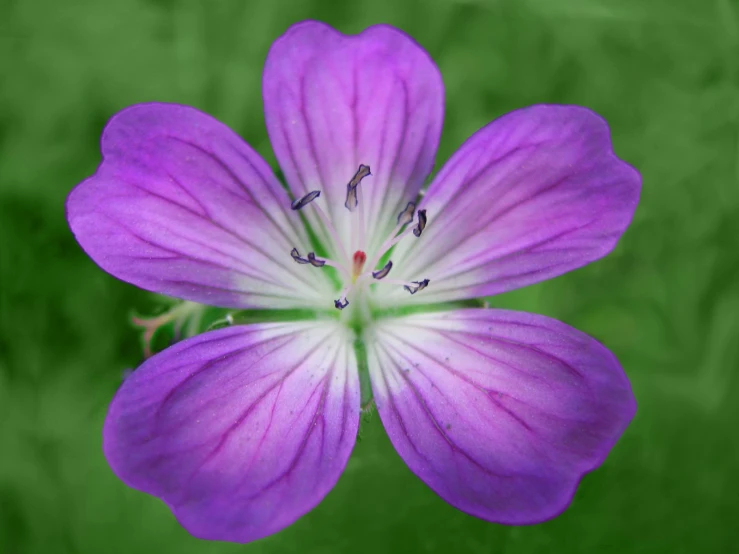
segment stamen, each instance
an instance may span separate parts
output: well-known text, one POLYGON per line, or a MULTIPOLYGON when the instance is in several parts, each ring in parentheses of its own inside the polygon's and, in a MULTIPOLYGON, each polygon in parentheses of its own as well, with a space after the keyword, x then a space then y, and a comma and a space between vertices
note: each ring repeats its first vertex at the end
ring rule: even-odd
POLYGON ((367 176, 371 176, 370 167, 364 164, 360 164, 359 168, 352 179, 349 184, 355 187, 358 186, 362 179, 367 176))
POLYGON ((380 247, 368 267, 374 268, 384 254, 388 251, 405 237, 412 232, 418 238, 426 225, 427 220, 426 215, 426 210, 418 210, 418 223, 416 227, 411 227, 407 228, 400 234, 396 235, 406 223, 405 222, 404 214, 412 203, 409 202, 405 209, 398 215, 398 222, 403 221, 403 224, 399 223, 393 230, 388 237, 380 247))
POLYGON ((360 250, 364 250, 366 247, 366 237, 365 214, 366 207, 363 198, 363 194, 362 187, 357 186, 356 188, 358 197, 357 199, 359 204, 359 217, 358 221, 359 231, 359 241, 357 246, 360 250))
POLYGON ((367 176, 371 175, 369 166, 362 164, 360 164, 359 168, 353 177, 347 185, 347 194, 344 206, 352 212, 356 209, 358 204, 357 189, 362 179, 367 176))
POLYGON ((347 186, 347 193, 345 202, 345 206, 351 213, 357 208, 358 204, 357 191, 356 187, 352 187, 349 183, 347 186))
POLYGON ((401 226, 405 225, 409 223, 413 220, 416 204, 413 202, 408 202, 406 208, 400 212, 397 218, 397 225, 401 226))
POLYGON ((430 279, 424 279, 421 281, 413 281, 411 285, 404 285, 404 289, 408 291, 412 295, 426 288, 430 284, 430 279))
POLYGON ((300 264, 310 264, 315 267, 319 267, 328 266, 333 267, 342 273, 348 279, 352 277, 349 272, 344 266, 330 260, 316 258, 315 252, 308 252, 307 258, 301 257, 297 248, 293 248, 290 254, 295 261, 300 264))
POLYGON ((314 204, 314 207, 320 218, 324 224, 329 235, 333 240, 335 245, 337 245, 344 260, 349 261, 348 254, 344 248, 343 243, 339 238, 338 234, 335 228, 326 214, 321 208, 319 204, 314 204))
MULTIPOLYGON (((340 250, 340 253, 345 261, 348 263, 349 259, 341 241, 331 221, 317 203, 314 205, 319 217, 324 225, 328 234, 340 250)), ((297 199, 291 203, 291 210, 299 210, 311 203, 320 196, 320 190, 315 190, 310 192, 301 198, 297 199)), ((311 263, 303 257, 301 259, 298 254, 293 256, 296 262, 301 263, 311 263)))
POLYGON ((336 309, 342 310, 349 305, 349 301, 347 297, 349 293, 352 289, 354 285, 353 282, 346 285, 342 291, 340 292, 338 300, 334 300, 334 305, 336 309))
POLYGON ((375 284, 400 285, 411 294, 414 294, 422 290, 428 286, 430 282, 430 279, 424 279, 420 281, 407 281, 396 279, 385 279, 375 284))
POLYGON ((374 279, 380 280, 386 277, 389 273, 392 267, 392 261, 389 260, 385 266, 380 270, 371 272, 374 279))
POLYGON ((326 260, 321 260, 316 258, 314 252, 309 252, 308 255, 308 260, 312 266, 317 267, 322 267, 326 264, 326 260))
POLYGON ((418 222, 417 227, 413 229, 413 233, 416 237, 420 237, 422 233, 426 226, 427 220, 426 214, 426 210, 418 210, 418 222))
POLYGON ((305 195, 301 198, 294 200, 291 204, 291 210, 299 210, 307 205, 320 196, 320 190, 314 190, 305 195))
POLYGON ((301 257, 299 251, 295 248, 293 248, 290 253, 292 257, 297 263, 302 264, 306 264, 311 263, 310 260, 305 258, 301 257))

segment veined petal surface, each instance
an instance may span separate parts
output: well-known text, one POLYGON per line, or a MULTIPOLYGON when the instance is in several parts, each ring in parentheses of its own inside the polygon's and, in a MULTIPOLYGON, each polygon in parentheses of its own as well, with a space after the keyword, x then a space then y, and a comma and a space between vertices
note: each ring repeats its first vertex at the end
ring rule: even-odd
POLYGON ((562 323, 543 316, 511 311, 470 309, 405 317, 379 322, 368 340, 368 362, 377 408, 392 443, 414 473, 450 504, 468 513, 487 520, 507 524, 531 524, 555 517, 567 507, 583 474, 599 466, 632 419, 636 407, 630 385, 614 355, 592 338, 562 323))
POLYGON ((191 107, 157 103, 132 106, 114 116, 105 129, 101 143, 103 160, 95 175, 78 185, 67 199, 67 217, 72 230, 83 249, 102 268, 118 278, 148 290, 209 305, 238 308, 288 308, 324 306, 333 289, 324 275, 309 274, 289 257, 292 247, 305 248, 308 244, 298 215, 290 212, 290 198, 262 158, 225 125, 191 107))
MULTIPOLYGON (((431 184, 419 208, 427 210, 428 224, 421 238, 401 241, 393 254, 394 276, 409 280, 429 278, 432 284, 422 293, 424 301, 437 302, 493 295, 554 277, 598 259, 611 251, 630 222, 639 199, 641 180, 638 172, 613 154, 608 126, 600 116, 585 108, 574 106, 538 105, 506 114, 475 133, 447 162, 431 184)), ((395 289, 384 298, 388 305, 411 301, 403 290, 395 289)))
POLYGON ((337 482, 355 443, 359 419, 359 386, 352 337, 335 322, 308 322, 302 323, 249 325, 225 328, 185 340, 150 358, 124 382, 111 404, 104 426, 104 452, 112 469, 127 485, 164 499, 184 528, 199 538, 248 543, 284 528, 318 504, 337 482))
MULTIPOLYGON (((361 164, 369 165, 373 174, 362 181, 360 208, 366 210, 366 235, 372 239, 369 249, 376 247, 394 226, 397 215, 407 201, 413 201, 433 165, 443 122, 444 91, 440 73, 428 54, 409 36, 387 25, 375 25, 354 36, 344 35, 320 22, 308 21, 294 25, 273 44, 266 61, 263 79, 263 92, 267 129, 279 163, 294 194, 299 197, 314 189, 322 190, 321 202, 341 236, 349 238, 352 221, 359 216, 345 209, 346 186, 361 164)), ((306 209, 306 214, 325 240, 329 241, 313 211, 306 209)), ((356 251, 358 238, 356 234, 349 248, 356 251)))

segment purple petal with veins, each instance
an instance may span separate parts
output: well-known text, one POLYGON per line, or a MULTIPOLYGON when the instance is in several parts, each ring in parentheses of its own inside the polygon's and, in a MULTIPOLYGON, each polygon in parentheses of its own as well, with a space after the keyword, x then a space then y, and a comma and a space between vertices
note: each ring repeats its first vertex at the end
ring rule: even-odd
POLYGON ((247 543, 280 530, 317 505, 338 480, 355 442, 359 418, 359 384, 351 337, 339 324, 310 322, 237 326, 210 332, 184 341, 151 358, 126 379, 113 400, 104 425, 104 452, 112 469, 127 485, 164 499, 184 528, 199 538, 247 543))
POLYGON ((67 219, 79 243, 95 262, 114 276, 148 290, 211 305, 228 307, 291 308, 321 305, 331 294, 331 283, 322 275, 309 275, 299 270, 289 256, 292 247, 309 244, 300 222, 290 211, 290 199, 262 158, 226 126, 191 107, 166 104, 143 104, 127 108, 110 120, 101 139, 103 161, 96 174, 76 187, 67 200, 67 219))
MULTIPOLYGON (((428 224, 420 240, 400 242, 393 256, 397 277, 412 279, 419 275, 427 275, 435 284, 424 293, 424 302, 437 302, 493 295, 554 277, 598 259, 611 251, 630 222, 638 202, 641 180, 637 171, 614 155, 607 125, 604 120, 588 109, 574 106, 539 105, 510 113, 494 121, 473 135, 450 159, 435 178, 419 207, 428 211, 428 224)), ((389 305, 409 301, 399 290, 383 299, 389 305)))
MULTIPOLYGON (((439 71, 427 53, 409 36, 387 25, 373 26, 354 36, 344 35, 321 22, 307 21, 293 26, 272 45, 265 64, 263 86, 266 124, 275 153, 292 191, 298 197, 316 188, 323 190, 328 210, 340 235, 347 237, 353 214, 344 208, 348 184, 361 164, 369 165, 372 175, 363 180, 367 232, 377 241, 367 248, 375 247, 394 226, 393 218, 407 202, 414 199, 432 167, 439 140, 443 118, 444 89, 439 71)), ((315 215, 306 210, 306 217, 321 230, 315 215)))
POLYGON ((487 520, 508 524, 531 524, 556 516, 567 507, 583 474, 599 466, 631 420, 637 407, 628 381, 614 355, 596 341, 569 326, 543 316, 510 311, 473 309, 406 317, 380 322, 368 344, 368 362, 378 411, 393 444, 410 468, 447 502, 468 513, 487 520))

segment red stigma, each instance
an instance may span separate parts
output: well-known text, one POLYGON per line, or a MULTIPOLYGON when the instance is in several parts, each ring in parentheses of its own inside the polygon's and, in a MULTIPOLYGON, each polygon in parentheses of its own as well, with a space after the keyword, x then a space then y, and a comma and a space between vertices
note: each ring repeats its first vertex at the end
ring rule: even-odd
POLYGON ((364 264, 366 261, 366 255, 363 251, 359 250, 354 253, 353 258, 353 277, 355 278, 361 274, 363 269, 364 264))

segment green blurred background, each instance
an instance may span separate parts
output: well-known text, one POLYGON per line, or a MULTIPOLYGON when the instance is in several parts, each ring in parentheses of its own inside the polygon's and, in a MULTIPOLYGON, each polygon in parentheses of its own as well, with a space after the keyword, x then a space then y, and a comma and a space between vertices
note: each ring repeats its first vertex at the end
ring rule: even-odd
POLYGON ((730 0, 354 0, 210 0, 0 0, 0 554, 258 553, 643 553, 730 553, 739 551, 739 401, 739 121, 739 6, 730 0), (609 120, 617 153, 642 171, 645 186, 635 220, 613 255, 561 278, 493 299, 492 304, 552 315, 597 337, 617 354, 631 379, 640 406, 636 418, 602 468, 586 476, 570 509, 557 519, 537 526, 513 528, 485 523, 450 508, 414 477, 394 452, 376 415, 363 422, 362 437, 340 482, 319 507, 282 533, 250 545, 204 542, 187 535, 160 501, 130 489, 114 477, 101 454, 101 428, 107 404, 126 370, 141 362, 139 335, 127 322, 132 310, 145 312, 155 306, 150 295, 104 274, 79 249, 66 225, 63 204, 69 189, 96 169, 100 131, 111 114, 132 103, 155 100, 191 104, 228 123, 276 167, 264 127, 260 85, 262 65, 271 42, 295 21, 318 18, 350 34, 379 21, 394 24, 414 36, 439 63, 447 88, 447 114, 438 161, 443 161, 473 131, 510 109, 541 102, 585 104, 609 120))

